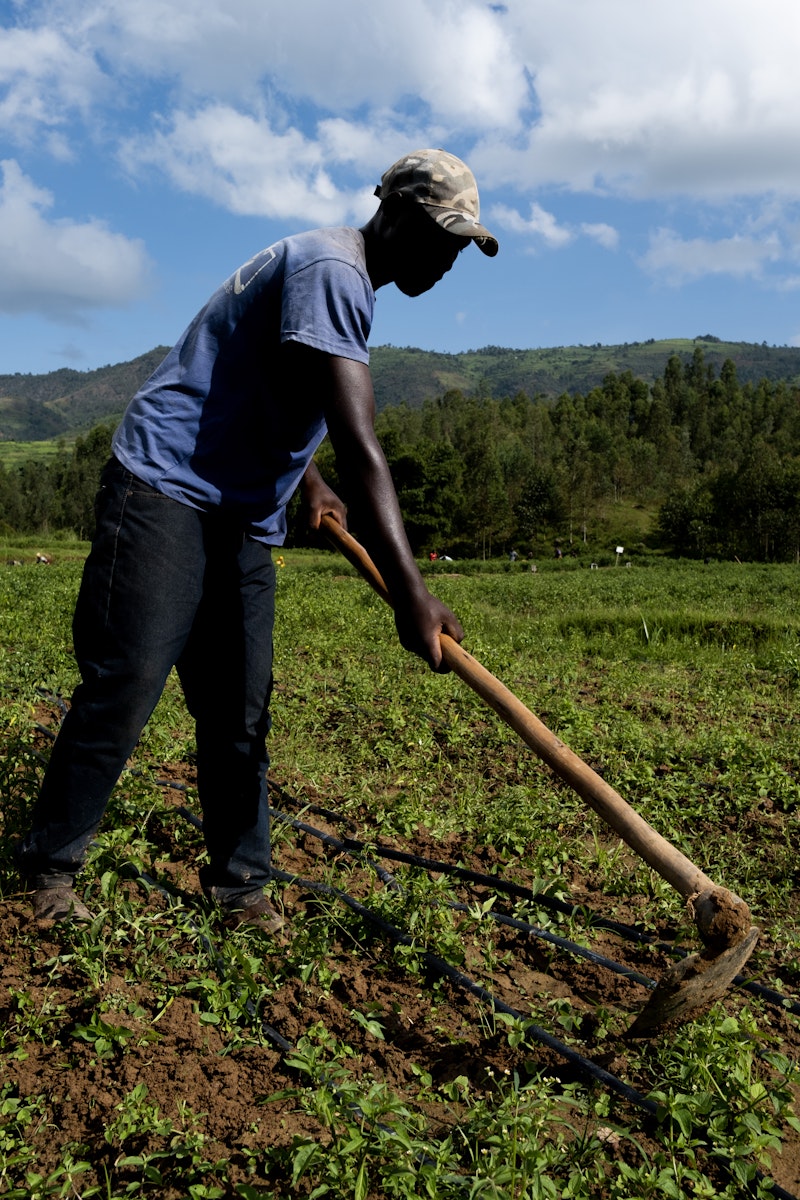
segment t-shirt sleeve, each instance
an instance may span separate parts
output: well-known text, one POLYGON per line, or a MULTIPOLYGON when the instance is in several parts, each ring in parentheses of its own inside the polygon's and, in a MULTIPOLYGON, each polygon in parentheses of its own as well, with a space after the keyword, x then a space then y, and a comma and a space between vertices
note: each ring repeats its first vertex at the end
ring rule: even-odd
POLYGON ((334 258, 325 258, 304 266, 286 278, 284 282, 282 302, 281 341, 297 341, 330 354, 365 363, 369 362, 367 342, 372 320, 374 294, 369 283, 355 266, 334 258))

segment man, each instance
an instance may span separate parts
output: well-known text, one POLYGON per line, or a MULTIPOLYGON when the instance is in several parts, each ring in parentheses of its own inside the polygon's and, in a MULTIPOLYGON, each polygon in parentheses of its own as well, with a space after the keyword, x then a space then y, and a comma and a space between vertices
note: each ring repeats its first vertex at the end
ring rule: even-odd
POLYGON ((378 209, 365 227, 316 230, 286 238, 256 255, 219 288, 128 407, 113 442, 113 458, 104 470, 97 502, 97 531, 84 573, 72 627, 81 680, 55 745, 18 862, 39 920, 92 919, 73 884, 121 772, 175 665, 196 727, 198 790, 210 863, 200 872, 203 892, 220 906, 228 924, 253 924, 272 934, 283 924, 262 891, 270 876, 269 814, 266 783, 275 577, 270 548, 284 543, 286 504, 300 485, 314 529, 325 512, 345 524, 345 506, 321 479, 312 456, 327 431, 360 529, 393 597, 400 642, 439 671, 442 667, 439 633, 464 637, 456 616, 428 592, 410 551, 388 467, 374 433, 374 401, 366 347, 377 289, 392 281, 409 297, 430 290, 472 240, 491 257, 498 243, 480 223, 477 185, 465 163, 441 150, 421 150, 399 160, 381 178, 378 209))

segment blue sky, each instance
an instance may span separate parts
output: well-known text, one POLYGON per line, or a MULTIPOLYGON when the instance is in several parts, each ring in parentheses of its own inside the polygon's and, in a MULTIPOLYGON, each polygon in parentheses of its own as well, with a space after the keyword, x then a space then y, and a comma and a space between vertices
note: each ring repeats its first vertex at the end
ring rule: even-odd
POLYGON ((363 223, 375 208, 374 187, 386 166, 410 149, 440 145, 467 160, 480 182, 482 219, 501 241, 495 260, 471 249, 432 293, 412 301, 390 286, 380 290, 371 342, 454 352, 492 344, 520 348, 713 334, 726 339, 800 346, 800 12, 794 0, 513 0, 499 5, 466 0, 283 0, 0 0, 0 373, 95 368, 174 341, 213 289, 255 251, 289 232, 320 225, 363 223))

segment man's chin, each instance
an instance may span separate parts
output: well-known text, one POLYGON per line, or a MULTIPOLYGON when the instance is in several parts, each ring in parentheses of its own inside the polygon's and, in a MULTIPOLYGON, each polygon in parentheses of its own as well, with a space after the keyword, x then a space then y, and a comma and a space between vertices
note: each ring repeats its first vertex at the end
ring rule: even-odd
POLYGON ((395 280, 396 287, 405 295, 409 297, 416 297, 432 289, 435 284, 436 280, 422 283, 420 282, 407 282, 395 280))

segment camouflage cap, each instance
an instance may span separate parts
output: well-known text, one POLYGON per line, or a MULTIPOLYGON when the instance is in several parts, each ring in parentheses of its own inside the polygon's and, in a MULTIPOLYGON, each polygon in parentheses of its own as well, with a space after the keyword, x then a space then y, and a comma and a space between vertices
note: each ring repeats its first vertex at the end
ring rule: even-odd
POLYGON ((375 193, 381 200, 394 193, 407 196, 420 203, 432 218, 441 226, 452 233, 473 239, 481 250, 488 256, 495 256, 499 249, 497 240, 479 221, 479 200, 477 184, 471 171, 463 161, 441 149, 422 149, 403 156, 384 173, 375 193))

